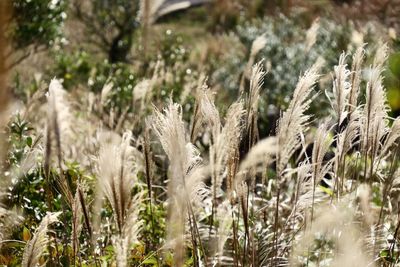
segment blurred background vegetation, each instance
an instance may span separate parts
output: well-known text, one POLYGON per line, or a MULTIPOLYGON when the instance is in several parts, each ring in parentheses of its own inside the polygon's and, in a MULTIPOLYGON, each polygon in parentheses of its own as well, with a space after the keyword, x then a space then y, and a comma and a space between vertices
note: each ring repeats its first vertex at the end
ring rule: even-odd
POLYGON ((179 6, 179 0, 150 1, 112 0, 12 0, 14 18, 9 29, 12 42, 12 51, 9 55, 9 68, 15 67, 12 72, 12 92, 26 101, 43 85, 39 81, 46 81, 55 76, 63 80, 63 85, 69 90, 85 89, 98 93, 110 78, 119 90, 110 96, 109 107, 113 106, 121 112, 131 100, 135 85, 141 80, 137 77, 150 77, 154 71, 156 61, 161 61, 164 68, 174 69, 173 77, 159 86, 163 95, 178 97, 193 77, 207 76, 211 86, 218 89, 218 98, 233 98, 246 77, 249 59, 255 62, 263 59, 268 72, 263 89, 261 125, 266 135, 275 127, 267 125, 286 103, 299 75, 320 57, 324 60, 324 69, 329 71, 336 62, 338 53, 345 51, 352 52, 359 44, 368 43, 371 48, 382 42, 388 42, 392 48, 389 62, 387 83, 390 104, 395 115, 400 114, 399 67, 399 1, 393 0, 378 1, 326 0, 311 1, 291 0, 255 1, 233 0, 208 1, 192 0, 192 6, 179 6), (250 55, 253 41, 262 35, 266 41, 255 55, 250 55), (360 16, 360 8, 365 15, 360 16))

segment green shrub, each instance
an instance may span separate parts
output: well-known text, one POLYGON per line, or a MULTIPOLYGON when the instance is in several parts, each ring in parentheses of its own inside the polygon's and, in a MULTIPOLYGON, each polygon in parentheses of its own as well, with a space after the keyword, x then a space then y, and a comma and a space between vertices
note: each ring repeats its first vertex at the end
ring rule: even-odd
POLYGON ((70 88, 79 84, 86 84, 88 80, 92 66, 90 60, 89 54, 84 51, 77 51, 71 54, 58 51, 54 52, 55 66, 49 70, 49 76, 54 75, 58 78, 63 80, 63 85, 66 90, 71 89, 70 88))
POLYGON ((61 0, 55 1, 51 0, 12 0, 14 20, 12 35, 13 43, 16 49, 23 49, 31 45, 37 46, 43 46, 47 47, 52 45, 62 37, 62 29, 63 23, 66 17, 67 0, 61 0))
POLYGON ((105 108, 108 110, 113 109, 117 114, 121 114, 125 109, 129 109, 131 112, 131 106, 133 94, 133 90, 136 83, 137 82, 135 73, 131 69, 130 65, 123 63, 117 63, 111 64, 106 60, 102 62, 95 65, 92 70, 88 81, 88 85, 90 90, 96 93, 100 93, 103 88, 106 84, 111 82, 114 85, 109 95, 105 104, 105 108))

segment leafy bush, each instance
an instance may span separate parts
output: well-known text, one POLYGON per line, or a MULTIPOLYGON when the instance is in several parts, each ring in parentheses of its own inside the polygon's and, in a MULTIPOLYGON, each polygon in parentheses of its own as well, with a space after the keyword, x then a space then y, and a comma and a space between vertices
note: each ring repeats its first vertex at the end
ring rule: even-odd
POLYGON ((11 34, 12 36, 13 44, 16 49, 24 49, 30 46, 34 46, 36 49, 42 46, 48 47, 61 40, 62 36, 62 29, 63 23, 66 17, 67 0, 12 0, 13 12, 14 16, 13 19, 14 21, 11 34))
POLYGON ((63 84, 66 89, 76 86, 79 84, 86 84, 88 80, 90 73, 92 69, 92 65, 89 54, 84 51, 79 51, 72 53, 67 53, 60 51, 53 51, 55 62, 54 67, 51 67, 48 76, 53 75, 58 78, 63 80, 63 84))

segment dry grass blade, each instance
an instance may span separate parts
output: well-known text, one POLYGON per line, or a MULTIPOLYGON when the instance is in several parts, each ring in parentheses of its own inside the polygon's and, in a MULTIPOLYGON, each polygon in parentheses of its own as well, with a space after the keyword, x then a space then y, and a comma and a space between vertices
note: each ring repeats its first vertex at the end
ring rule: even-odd
POLYGON ((261 35, 256 38, 253 42, 250 51, 249 58, 240 83, 240 93, 244 93, 245 84, 245 80, 250 78, 252 69, 253 64, 254 65, 257 54, 264 48, 268 41, 265 35, 261 35))

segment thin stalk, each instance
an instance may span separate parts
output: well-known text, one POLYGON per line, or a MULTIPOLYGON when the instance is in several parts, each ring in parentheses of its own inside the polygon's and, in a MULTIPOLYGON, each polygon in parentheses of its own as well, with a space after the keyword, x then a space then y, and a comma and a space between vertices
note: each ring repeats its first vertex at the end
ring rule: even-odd
POLYGON ((278 179, 277 182, 278 182, 277 191, 277 197, 275 211, 274 231, 274 247, 275 245, 274 258, 275 266, 277 266, 278 247, 278 227, 279 221, 278 223, 279 210, 280 192, 280 179, 278 179))

